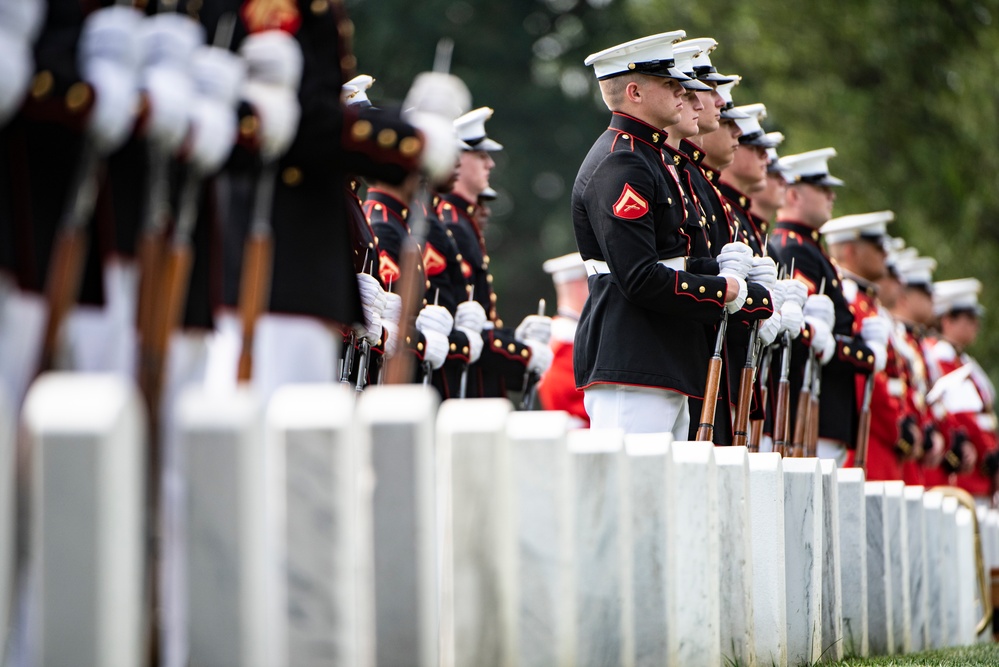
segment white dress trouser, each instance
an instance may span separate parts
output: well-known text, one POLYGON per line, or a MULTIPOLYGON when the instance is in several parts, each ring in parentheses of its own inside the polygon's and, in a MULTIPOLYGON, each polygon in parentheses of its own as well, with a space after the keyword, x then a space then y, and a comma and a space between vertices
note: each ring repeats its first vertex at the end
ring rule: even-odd
POLYGON ((590 418, 590 427, 594 429, 613 428, 621 429, 626 433, 672 433, 674 440, 687 441, 690 420, 687 396, 670 390, 656 388, 609 384, 598 384, 584 390, 584 406, 590 418))
POLYGON ((845 465, 847 456, 847 449, 841 442, 825 438, 818 438, 816 446, 816 453, 818 458, 823 459, 831 459, 835 461, 838 467, 842 468, 845 465))

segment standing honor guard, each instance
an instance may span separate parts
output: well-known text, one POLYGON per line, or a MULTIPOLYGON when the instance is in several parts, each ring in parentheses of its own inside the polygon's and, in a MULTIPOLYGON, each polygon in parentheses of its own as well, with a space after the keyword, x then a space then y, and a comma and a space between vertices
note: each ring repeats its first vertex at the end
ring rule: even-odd
POLYGON ((678 31, 636 39, 589 56, 584 63, 593 67, 605 102, 612 113, 610 126, 594 143, 579 170, 572 193, 572 214, 576 242, 589 274, 589 293, 576 334, 574 361, 576 386, 584 391, 584 403, 593 428, 618 427, 630 432, 671 432, 678 440, 688 438, 688 396, 703 397, 709 350, 703 328, 718 322, 725 311, 738 312, 746 298, 745 278, 752 260, 740 250, 720 255, 718 276, 697 274, 686 270, 691 241, 681 231, 688 213, 677 167, 664 161, 665 128, 680 120, 686 75, 674 68, 672 44, 685 33, 678 31))
MULTIPOLYGON (((863 401, 867 391, 867 383, 871 381, 869 405, 859 407, 870 411, 870 427, 867 440, 866 472, 869 480, 902 480, 903 464, 921 445, 922 438, 917 415, 908 411, 900 357, 891 341, 894 324, 878 298, 878 282, 884 278, 887 271, 886 259, 887 225, 895 218, 892 210, 844 216, 828 221, 820 230, 828 247, 830 255, 843 272, 842 289, 854 319, 854 333, 862 336, 874 355, 874 372, 872 376, 855 376, 856 393, 863 401)), ((846 465, 853 465, 857 452, 850 452, 846 465)))
POLYGON ((994 410, 995 388, 977 361, 965 351, 977 338, 983 309, 977 300, 983 285, 976 278, 934 282, 934 311, 939 320, 939 338, 929 346, 927 357, 931 377, 933 381, 928 400, 932 410, 952 445, 944 463, 960 467, 956 484, 978 498, 989 498, 996 490, 994 482, 995 470, 985 463, 994 459, 997 447, 996 416, 994 410))
POLYGON ((532 382, 551 364, 550 337, 551 319, 540 314, 527 316, 515 331, 503 327, 496 308, 497 296, 493 289, 484 231, 476 221, 477 199, 489 189, 489 176, 495 164, 491 154, 504 148, 486 134, 485 123, 494 113, 489 107, 481 107, 465 114, 455 121, 458 136, 468 147, 461 151, 459 174, 451 192, 443 195, 437 212, 453 236, 461 255, 461 269, 473 292, 474 300, 480 304, 489 318, 483 323, 478 320, 456 321, 456 325, 471 328, 480 327, 483 343, 482 354, 477 363, 470 365, 467 393, 468 397, 505 397, 509 391, 528 391, 532 382))
MULTIPOLYGON (((836 154, 834 149, 828 148, 780 158, 789 185, 784 206, 777 212, 777 222, 769 239, 771 253, 781 265, 794 268, 793 278, 806 284, 810 295, 803 309, 806 326, 793 349, 790 379, 790 396, 806 400, 818 383, 822 399, 818 407, 816 454, 823 458, 832 458, 842 465, 846 462, 847 450, 854 446, 859 424, 859 413, 855 377, 857 373, 868 375, 874 370, 874 353, 864 340, 854 335, 854 318, 842 289, 842 276, 820 243, 819 228, 830 220, 835 196, 834 188, 842 186, 844 182, 829 173, 827 161, 836 154), (821 372, 813 372, 814 363, 821 363, 821 372), (810 357, 816 361, 806 363, 810 357)), ((789 432, 803 434, 805 424, 799 425, 797 412, 792 405, 789 432)), ((803 442, 790 443, 801 446, 803 442)))

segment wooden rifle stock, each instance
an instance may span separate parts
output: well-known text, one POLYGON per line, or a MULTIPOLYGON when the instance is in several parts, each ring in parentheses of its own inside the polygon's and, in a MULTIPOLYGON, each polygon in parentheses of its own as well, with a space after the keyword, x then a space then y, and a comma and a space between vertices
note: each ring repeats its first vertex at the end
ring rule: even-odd
POLYGON ((790 364, 790 335, 785 332, 781 348, 781 371, 778 382, 777 394, 775 404, 774 431, 773 435, 774 441, 774 451, 784 456, 787 452, 789 433, 790 397, 789 368, 790 364))
POLYGON ((244 249, 240 286, 239 309, 242 326, 242 343, 239 360, 237 379, 241 382, 247 382, 252 378, 253 357, 252 359, 256 323, 266 307, 270 292, 273 254, 273 240, 270 221, 276 174, 276 161, 265 162, 259 175, 251 225, 244 249))
POLYGON ((746 446, 748 442, 748 435, 749 415, 751 406, 756 367, 755 363, 758 332, 758 324, 753 324, 751 331, 746 361, 740 376, 739 394, 735 419, 733 426, 733 446, 746 446))
POLYGON ((724 310, 718 329, 714 352, 709 362, 705 386, 704 396, 698 429, 695 440, 713 442, 714 425, 722 367, 722 347, 727 329, 728 317, 728 311, 724 310))
POLYGON ((854 466, 862 469, 866 471, 866 459, 868 447, 870 428, 871 411, 870 406, 873 390, 874 378, 873 372, 865 381, 865 386, 862 407, 860 412, 854 461, 854 466))
POLYGON ((792 442, 792 457, 804 457, 804 447, 806 438, 809 431, 808 421, 810 412, 810 385, 812 374, 813 357, 810 352, 803 375, 802 386, 799 393, 796 410, 795 423, 792 442))
POLYGON ((820 414, 819 409, 821 393, 821 365, 816 359, 813 366, 812 390, 810 395, 809 412, 809 420, 806 445, 806 456, 811 457, 817 456, 817 443, 819 430, 820 414))
POLYGON ((40 362, 38 366, 39 372, 50 370, 54 367, 62 322, 78 298, 88 246, 86 228, 96 202, 99 178, 97 172, 100 166, 99 155, 91 140, 87 137, 83 144, 74 175, 68 201, 62 215, 50 258, 45 288, 48 311, 40 362))
MULTIPOLYGON (((760 369, 759 373, 760 381, 760 400, 761 408, 765 413, 768 407, 769 393, 769 381, 770 367, 772 360, 771 348, 767 347, 765 353, 760 362, 760 369)), ((763 433, 763 428, 765 419, 752 419, 750 423, 750 430, 748 447, 750 452, 758 452, 763 433)))

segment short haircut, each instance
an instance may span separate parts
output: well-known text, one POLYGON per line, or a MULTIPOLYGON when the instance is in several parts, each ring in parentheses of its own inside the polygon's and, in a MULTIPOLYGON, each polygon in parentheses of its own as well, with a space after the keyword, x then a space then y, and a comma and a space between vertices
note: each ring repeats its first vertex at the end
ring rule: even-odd
POLYGON ((642 81, 642 75, 635 73, 627 73, 618 76, 603 80, 598 82, 600 88, 602 99, 610 111, 618 111, 625 99, 625 91, 628 84, 634 82, 638 83, 642 81))

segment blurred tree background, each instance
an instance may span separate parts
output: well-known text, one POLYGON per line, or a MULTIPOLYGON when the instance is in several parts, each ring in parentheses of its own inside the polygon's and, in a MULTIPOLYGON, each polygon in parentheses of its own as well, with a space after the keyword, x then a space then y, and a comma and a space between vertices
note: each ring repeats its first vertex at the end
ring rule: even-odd
POLYGON ((683 28, 689 37, 712 36, 721 44, 711 58, 720 71, 744 76, 734 95, 737 104, 766 103, 769 115, 765 128, 786 134, 782 155, 833 145, 840 155, 830 163, 832 172, 847 181, 836 202, 836 216, 892 208, 898 216, 890 231, 939 261, 937 280, 976 275, 985 285, 982 301, 988 309, 980 338, 972 352, 999 377, 999 111, 999 0, 843 0, 837 3, 789 3, 784 0, 507 0, 500 2, 466 0, 346 0, 353 21, 359 70, 378 79, 369 96, 378 104, 402 99, 415 74, 431 67, 437 40, 449 36, 455 43, 452 71, 470 85, 474 106, 492 106, 497 113, 487 125, 490 135, 504 144, 491 183, 500 194, 487 235, 502 316, 514 325, 544 296, 554 308, 554 290, 539 266, 544 259, 575 250, 567 202, 578 166, 596 136, 606 127, 608 113, 599 98, 591 69, 582 66, 584 56, 631 38, 683 28))

